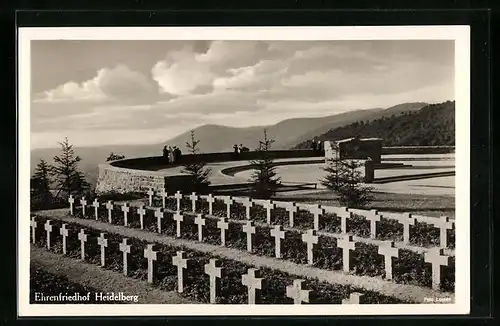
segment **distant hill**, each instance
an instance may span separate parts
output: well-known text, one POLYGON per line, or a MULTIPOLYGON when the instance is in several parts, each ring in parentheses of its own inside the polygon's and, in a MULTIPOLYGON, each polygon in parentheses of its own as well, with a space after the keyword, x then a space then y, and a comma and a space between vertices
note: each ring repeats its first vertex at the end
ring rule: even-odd
MULTIPOLYGON (((396 113, 413 111, 422 108, 427 103, 407 103, 385 109, 378 108, 363 110, 357 110, 330 116, 314 118, 296 118, 284 120, 274 125, 243 128, 238 128, 216 125, 205 125, 195 129, 196 138, 200 140, 199 148, 203 152, 213 152, 232 151, 234 144, 242 144, 252 150, 256 148, 259 142, 262 138, 264 129, 267 129, 268 136, 274 139, 273 149, 290 149, 300 142, 311 139, 315 136, 323 133, 333 128, 338 127, 361 120, 370 120, 396 113)), ((165 142, 168 144, 179 146, 185 151, 185 144, 190 138, 190 133, 187 132, 165 142)))
MULTIPOLYGON (((368 122, 361 120, 341 127, 333 128, 325 133, 317 135, 319 140, 338 140, 356 136, 365 137, 378 137, 384 140, 384 146, 443 146, 455 144, 455 102, 448 101, 443 103, 428 105, 418 110, 398 112, 393 110, 389 117, 385 116, 368 122)), ((298 144, 295 148, 310 148, 310 141, 306 141, 298 144)))
MULTIPOLYGON (((324 133, 333 128, 340 127, 360 120, 368 121, 395 113, 408 112, 420 109, 426 103, 406 103, 386 109, 379 108, 363 110, 356 110, 331 116, 312 118, 296 118, 284 120, 276 124, 268 126, 259 126, 243 128, 237 128, 218 125, 205 125, 195 129, 196 138, 200 140, 199 148, 203 153, 211 152, 232 151, 233 144, 242 144, 252 150, 256 148, 265 128, 267 129, 269 136, 275 139, 272 149, 289 149, 299 143, 324 133)), ((190 133, 186 132, 174 138, 159 144, 133 145, 110 145, 95 147, 75 147, 75 151, 82 159, 80 166, 81 170, 85 173, 89 182, 94 184, 97 178, 97 165, 104 162, 110 152, 124 155, 128 158, 133 157, 155 156, 162 155, 162 149, 165 144, 180 147, 183 152, 187 151, 185 144, 190 138, 190 133)), ((35 149, 31 151, 31 172, 41 158, 51 164, 55 155, 59 154, 59 148, 49 148, 45 149, 35 149)))

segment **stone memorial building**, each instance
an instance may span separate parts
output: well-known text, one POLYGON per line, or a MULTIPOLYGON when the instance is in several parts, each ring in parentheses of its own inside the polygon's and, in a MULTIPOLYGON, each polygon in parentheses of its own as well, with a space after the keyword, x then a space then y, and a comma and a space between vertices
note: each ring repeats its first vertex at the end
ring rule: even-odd
POLYGON ((351 159, 370 160, 374 163, 381 163, 382 142, 382 138, 364 138, 354 137, 336 141, 325 141, 325 160, 327 161, 336 157, 343 159, 351 159))

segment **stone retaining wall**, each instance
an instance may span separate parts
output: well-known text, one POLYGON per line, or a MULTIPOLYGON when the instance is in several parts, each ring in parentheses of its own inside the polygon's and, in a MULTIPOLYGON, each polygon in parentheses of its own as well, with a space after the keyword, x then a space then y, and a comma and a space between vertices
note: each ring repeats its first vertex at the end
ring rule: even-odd
POLYGON ((137 170, 115 167, 108 164, 100 164, 98 168, 99 172, 96 187, 96 192, 99 194, 110 192, 124 193, 129 192, 143 192, 150 188, 157 190, 163 189, 165 185, 165 177, 161 174, 150 171, 137 170))

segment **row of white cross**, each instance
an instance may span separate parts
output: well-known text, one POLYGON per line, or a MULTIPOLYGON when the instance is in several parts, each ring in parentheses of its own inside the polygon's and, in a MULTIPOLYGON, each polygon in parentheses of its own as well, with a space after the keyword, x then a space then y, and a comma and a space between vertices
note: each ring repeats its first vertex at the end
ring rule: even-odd
MULTIPOLYGON (((425 253, 424 258, 426 262, 431 263, 432 267, 432 279, 433 289, 439 290, 441 282, 441 266, 449 266, 450 260, 449 256, 444 255, 443 249, 436 248, 425 253)), ((392 281, 393 275, 393 263, 392 258, 399 258, 399 249, 394 247, 394 242, 389 241, 383 246, 379 246, 378 253, 384 256, 385 272, 385 278, 392 281)), ((355 249, 355 243, 351 235, 347 235, 337 240, 337 247, 342 249, 343 255, 343 271, 348 274, 351 270, 350 263, 351 258, 350 251, 355 249)), ((315 230, 309 230, 302 235, 302 239, 307 245, 307 254, 308 264, 312 265, 314 261, 313 251, 314 245, 318 243, 318 237, 315 230)), ((275 254, 276 258, 281 258, 281 240, 285 238, 285 233, 280 225, 276 225, 271 231, 271 236, 275 238, 275 254)), ((243 227, 243 232, 247 233, 247 251, 252 252, 252 236, 255 232, 255 228, 253 222, 249 221, 243 227)), ((105 249, 108 244, 103 232, 98 239, 98 244, 101 248, 101 265, 104 266, 105 262, 105 249)), ((87 236, 82 228, 77 238, 81 241, 81 259, 85 260, 85 244, 87 236)), ((44 226, 46 232, 47 248, 50 249, 52 228, 51 221, 47 220, 44 226)), ((70 235, 64 223, 60 229, 60 234, 62 237, 63 253, 66 254, 66 238, 70 235)), ((225 231, 229 225, 225 221, 223 226, 219 221, 218 226, 221 230, 221 239, 222 245, 225 245, 225 231)), ((37 223, 34 216, 31 221, 32 235, 33 244, 36 240, 36 233, 37 223)), ((127 239, 124 239, 122 244, 120 244, 120 250, 124 251, 127 245, 127 239)), ((126 274, 127 266, 126 258, 124 255, 124 274, 126 274)), ((152 270, 149 268, 148 280, 152 280, 152 270)), ((199 237, 201 237, 201 224, 198 224, 199 228, 199 237)), ((177 230, 180 237, 180 227, 178 226, 177 230)), ((182 217, 181 213, 173 216, 182 217)), ((203 225, 205 220, 198 216, 197 218, 203 220, 203 225)))
MULTIPOLYGON (((289 214, 289 226, 294 228, 294 215, 298 212, 299 208, 296 203, 290 202, 274 202, 270 200, 257 200, 245 197, 238 200, 246 209, 246 219, 250 221, 250 209, 255 204, 262 205, 266 210, 266 222, 270 225, 272 221, 271 210, 280 207, 286 209, 289 214)), ((355 212, 359 214, 361 210, 354 210, 344 207, 336 207, 316 205, 306 205, 307 210, 313 214, 313 230, 319 230, 319 225, 320 217, 328 213, 336 214, 341 219, 341 233, 347 233, 347 220, 353 218, 355 212)), ((231 207, 237 200, 230 196, 221 196, 215 197, 210 194, 206 196, 199 196, 193 192, 189 197, 192 203, 192 212, 196 213, 196 203, 200 198, 204 198, 207 202, 209 206, 209 211, 208 215, 213 215, 213 204, 217 199, 221 200, 226 204, 227 218, 231 218, 231 207)), ((433 218, 432 223, 440 229, 440 248, 446 248, 448 244, 447 230, 454 228, 454 221, 450 220, 446 215, 439 218, 433 218)), ((370 221, 370 239, 376 239, 377 231, 377 223, 385 216, 376 210, 363 210, 362 213, 365 218, 370 221)), ((403 227, 403 244, 410 244, 410 226, 415 224, 417 220, 411 213, 403 214, 397 220, 403 227)), ((105 205, 108 211, 108 222, 112 224, 112 212, 114 205, 112 201, 108 201, 105 205)), ((173 195, 177 202, 177 212, 181 211, 181 199, 185 197, 178 191, 173 195)), ((130 208, 127 203, 123 203, 121 209, 124 214, 124 222, 127 226, 127 219, 130 208)), ((98 215, 98 209, 101 205, 96 198, 91 205, 94 209, 95 218, 97 219, 98 215)), ((137 213, 140 215, 141 225, 143 229, 143 217, 145 213, 145 206, 140 206, 137 213)), ((162 199, 162 207, 166 209, 166 199, 169 198, 166 192, 162 191, 160 195, 162 199)), ((84 196, 80 201, 82 208, 82 213, 85 217, 87 201, 84 196)), ((155 192, 150 189, 147 193, 149 197, 149 206, 153 206, 153 196, 155 192)), ((70 207, 70 212, 73 216, 73 205, 75 200, 71 195, 69 199, 70 207)))
MULTIPOLYGON (((253 268, 249 268, 247 274, 243 274, 241 280, 242 285, 247 287, 248 304, 257 304, 260 300, 260 291, 262 287, 263 278, 261 278, 260 270, 253 268)), ((210 284, 210 303, 216 303, 216 299, 220 294, 220 289, 223 270, 220 260, 214 259, 210 259, 209 263, 204 265, 204 272, 209 276, 210 284)), ((177 267, 177 292, 181 293, 184 292, 184 283, 191 260, 184 256, 184 251, 177 251, 176 256, 172 256, 172 264, 177 267)), ((286 296, 294 300, 294 304, 300 304, 309 300, 311 290, 302 289, 304 280, 300 279, 295 279, 292 285, 287 286, 286 291, 286 296)), ((152 284, 154 277, 154 266, 158 252, 154 250, 154 244, 148 244, 144 251, 144 256, 148 261, 148 276, 147 281, 152 284)), ((123 274, 127 276, 128 255, 131 251, 131 247, 128 243, 128 239, 124 237, 119 245, 119 249, 123 254, 123 274)), ((101 233, 97 240, 98 244, 101 248, 101 266, 105 267, 105 250, 108 246, 108 240, 105 233, 101 233)), ((85 230, 82 228, 78 234, 78 238, 81 242, 81 260, 85 260, 85 243, 88 239, 88 234, 85 234, 85 230)), ((363 295, 359 293, 351 293, 350 298, 342 301, 343 304, 358 304, 362 303, 363 295)), ((60 232, 63 237, 63 253, 66 254, 66 239, 69 231, 64 223, 60 229, 60 232)), ((50 233, 53 227, 47 219, 45 226, 47 233, 47 246, 50 250, 50 233)), ((36 229, 36 221, 32 220, 32 225, 34 224, 36 229)))

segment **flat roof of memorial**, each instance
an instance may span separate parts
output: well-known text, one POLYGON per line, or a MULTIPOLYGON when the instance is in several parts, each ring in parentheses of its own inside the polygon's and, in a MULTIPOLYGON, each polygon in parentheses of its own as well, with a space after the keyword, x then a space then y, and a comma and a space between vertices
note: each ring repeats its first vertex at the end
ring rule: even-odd
MULTIPOLYGON (((361 138, 358 140, 363 141, 381 141, 384 139, 380 138, 361 138)), ((355 137, 351 137, 353 138, 349 138, 336 141, 338 143, 349 142, 355 139, 355 137)))

